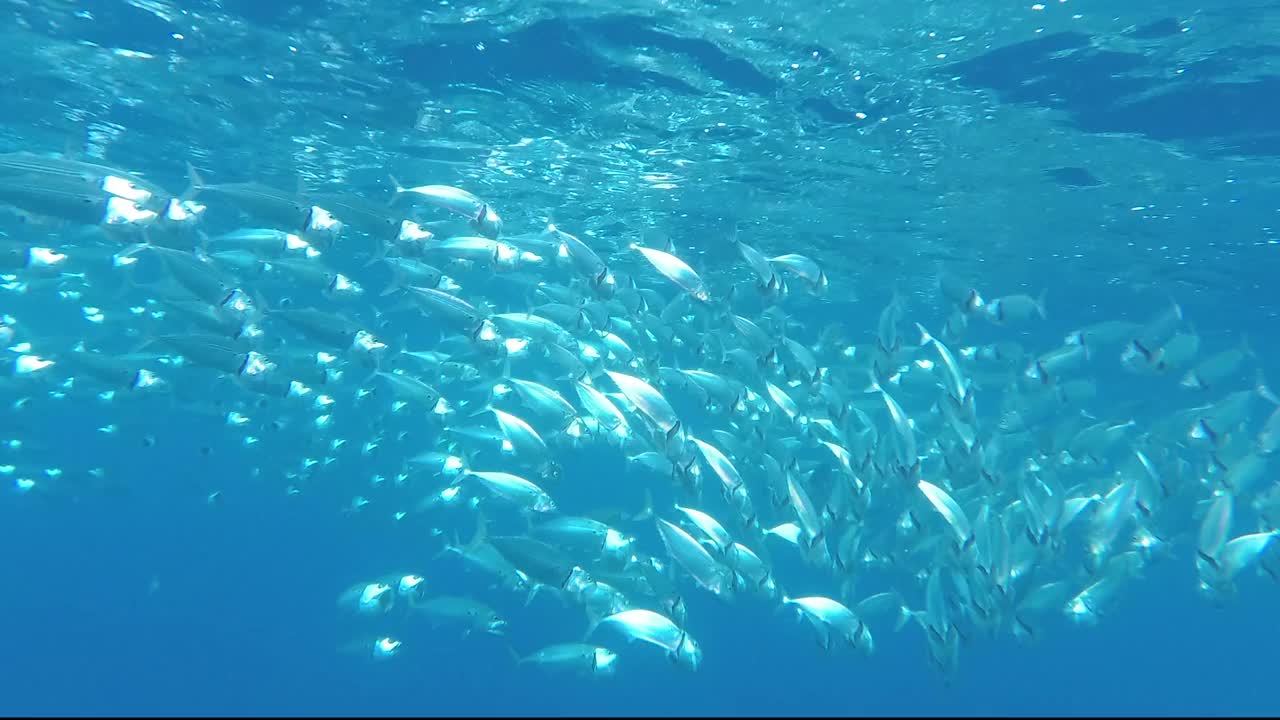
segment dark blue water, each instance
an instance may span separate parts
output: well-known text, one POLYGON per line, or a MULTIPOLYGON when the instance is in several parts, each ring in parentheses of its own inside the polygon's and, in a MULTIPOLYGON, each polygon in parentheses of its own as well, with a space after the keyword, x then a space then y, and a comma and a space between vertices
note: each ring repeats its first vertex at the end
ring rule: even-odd
MULTIPOLYGON (((377 628, 338 616, 333 599, 348 585, 385 572, 416 570, 440 587, 478 582, 452 562, 432 560, 440 545, 425 520, 388 521, 390 506, 354 515, 341 512, 368 479, 358 471, 290 498, 279 479, 257 479, 252 467, 283 468, 289 460, 247 456, 219 423, 159 402, 43 405, 37 417, 0 416, 0 428, 38 438, 40 463, 70 468, 109 467, 112 484, 105 488, 70 470, 85 486, 47 501, 6 493, 0 506, 0 714, 559 715, 1258 715, 1280 712, 1275 659, 1280 643, 1280 585, 1248 572, 1238 596, 1221 608, 1198 595, 1189 545, 1151 565, 1096 628, 1073 626, 1060 615, 1045 624, 1034 644, 979 637, 963 647, 958 671, 948 680, 931 668, 919 626, 876 632, 876 655, 826 654, 790 614, 750 597, 728 606, 698 592, 687 593, 688 616, 707 657, 696 674, 672 667, 656 652, 625 652, 619 676, 590 681, 515 671, 502 641, 409 628, 400 632, 413 649, 391 663, 371 664, 340 649, 377 628), (110 421, 122 425, 115 438, 93 430, 110 421), (226 498, 213 506, 204 497, 217 488, 226 498)), ((991 92, 996 102, 1057 108, 1070 128, 1083 134, 1123 132, 1209 157, 1271 158, 1279 154, 1280 77, 1264 73, 1242 82, 1226 77, 1232 69, 1280 53, 1277 46, 1229 47, 1165 89, 1121 76, 1152 61, 1138 53, 1087 51, 1088 37, 1063 32, 1000 48, 941 70, 938 77, 991 92)), ((457 35, 407 44, 358 118, 411 125, 413 102, 397 103, 396 77, 410 77, 445 98, 459 82, 488 88, 525 80, 581 88, 592 83, 697 96, 707 91, 676 78, 600 61, 596 48, 634 43, 691 56, 730 94, 780 96, 818 137, 847 137, 861 122, 850 113, 858 93, 835 97, 784 87, 758 69, 697 39, 672 37, 639 18, 620 16, 570 23, 553 18, 526 26, 479 63, 458 60, 475 38, 457 35)), ((1206 238, 1182 236, 1175 221, 1162 230, 1213 275, 1175 288, 1208 347, 1223 349, 1245 334, 1273 382, 1280 350, 1275 338, 1277 247, 1246 243, 1226 254, 1206 238)), ((1081 324, 1123 316, 1142 320, 1161 309, 1169 287, 1140 292, 1108 281, 1110 269, 1081 270, 1068 282, 1044 258, 1008 270, 1023 292, 1049 287, 1051 317, 1035 336, 1055 339, 1081 324)), ((162 54, 175 48, 164 23, 144 12, 101 1, 84 5, 98 18, 84 35, 97 43, 162 54)), ((521 649, 581 637, 582 615, 543 596, 526 610, 512 597, 512 643, 521 649)), ((132 131, 124 142, 140 150, 149 131, 169 146, 202 145, 206 140, 118 107, 106 114, 132 131)), ((868 305, 836 297, 805 321, 840 321, 869 335, 887 291, 868 305)), ((252 25, 291 28, 309 3, 225 3, 252 25)), ((55 103, 59 89, 8 67, 2 88, 25 110, 55 103)), ((568 462, 568 476, 606 481, 620 470, 617 455, 599 450, 568 462)), ((1275 185, 1245 185, 1232 194, 1277 225, 1275 185)), ((1101 185, 1084 156, 1076 167, 1046 170, 1067 192, 1101 185)), ((1154 397, 1154 416, 1186 405, 1137 380, 1108 401, 1154 397)), ((6 151, 58 136, 33 116, 30 135, 10 122, 6 151)), ((1134 29, 1133 36, 1151 43, 1177 34, 1181 20, 1168 18, 1134 29)), ((170 158, 146 158, 139 165, 179 188, 182 169, 170 158)), ((906 116, 909 99, 881 92, 875 107, 889 116, 906 116)), ((1152 274, 1158 279, 1185 271, 1152 252, 1152 274)), ((682 246, 713 253, 705 235, 690 233, 682 246)), ((598 495, 561 501, 584 510, 601 503, 598 495)), ((248 172, 246 164, 212 159, 226 171, 248 172)), ((236 125, 235 103, 218 118, 236 125)), ((642 537, 651 552, 661 551, 655 536, 642 537)), ((1051 227, 1035 243, 1052 244, 1051 227)), ((920 314, 936 327, 944 316, 920 314)), ((253 152, 221 144, 228 154, 253 152)))
MULTIPOLYGON (((548 679, 511 671, 504 648, 487 638, 470 643, 427 635, 413 657, 372 667, 335 653, 350 627, 334 616, 335 589, 375 567, 415 567, 414 537, 382 523, 340 522, 332 502, 249 490, 216 511, 193 502, 185 476, 207 472, 181 453, 157 452, 138 471, 148 475, 134 497, 52 508, 6 506, 1 517, 7 542, 6 577, 16 579, 2 596, 8 669, 3 679, 6 714, 536 714, 706 715, 983 714, 1266 714, 1274 708, 1272 652, 1279 638, 1272 587, 1255 583, 1228 609, 1211 608, 1193 592, 1194 574, 1185 564, 1156 564, 1100 627, 1086 629, 1050 622, 1035 646, 983 639, 964 649, 959 673, 948 687, 929 665, 916 627, 878 634, 874 657, 827 656, 793 620, 756 601, 729 607, 697 594, 686 601, 708 655, 697 674, 677 672, 654 654, 627 654, 622 674, 603 683, 548 679)), ((572 627, 577 617, 563 612, 556 620, 572 627)))

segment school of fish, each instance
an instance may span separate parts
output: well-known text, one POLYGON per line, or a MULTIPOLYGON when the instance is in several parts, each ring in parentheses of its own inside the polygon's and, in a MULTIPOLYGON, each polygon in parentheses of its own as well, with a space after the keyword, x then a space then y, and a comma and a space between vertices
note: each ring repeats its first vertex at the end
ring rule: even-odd
MULTIPOLYGON (((942 272, 935 287, 949 312, 938 318, 909 311, 926 300, 893 294, 870 329, 797 321, 787 311, 793 297, 826 295, 830 283, 820 259, 785 251, 770 238, 731 240, 740 263, 698 271, 698 255, 651 231, 632 238, 582 238, 554 225, 512 235, 491 199, 449 185, 407 185, 392 176, 384 198, 239 182, 212 183, 189 166, 190 186, 177 195, 124 168, 33 151, 0 154, 0 202, 11 222, 0 242, 0 392, 10 418, 46 403, 125 403, 137 398, 169 398, 170 413, 215 413, 245 452, 275 459, 263 476, 293 495, 353 462, 364 475, 329 479, 352 486, 347 510, 429 526, 435 543, 418 568, 381 567, 335 591, 338 613, 354 618, 352 650, 375 660, 413 654, 402 630, 415 622, 467 636, 505 635, 511 610, 547 593, 581 612, 582 623, 546 648, 509 648, 518 667, 591 675, 615 675, 633 653, 656 652, 688 671, 716 658, 717 644, 682 598, 706 592, 725 602, 766 603, 800 622, 831 653, 874 653, 877 636, 922 643, 932 666, 951 674, 965 644, 1004 635, 1030 640, 1054 614, 1088 625, 1106 617, 1152 562, 1192 563, 1200 592, 1213 604, 1280 577, 1280 483, 1268 465, 1280 446, 1280 405, 1248 344, 1206 348, 1175 301, 1152 316, 1108 319, 1056 338, 1039 332, 1047 300, 942 272), (1136 376, 1153 377, 1181 411, 1100 402, 1136 376), (437 583, 435 568, 458 562, 507 604, 485 602, 474 586, 437 583), (570 471, 583 453, 609 453, 626 471, 616 476, 570 471), (581 503, 584 488, 619 500, 609 512, 581 503), (70 313, 83 327, 70 336, 50 324, 70 313), (1004 340, 966 343, 979 324, 1004 340)), ((57 493, 68 479, 60 467, 25 464, 17 435, 4 438, 0 474, 18 498, 57 493)))

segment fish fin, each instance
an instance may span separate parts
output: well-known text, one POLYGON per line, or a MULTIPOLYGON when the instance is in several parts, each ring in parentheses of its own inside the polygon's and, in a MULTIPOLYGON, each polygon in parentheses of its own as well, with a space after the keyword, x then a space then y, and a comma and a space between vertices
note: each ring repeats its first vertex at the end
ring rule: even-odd
POLYGON ((936 342, 934 338, 921 323, 915 323, 915 325, 920 334, 920 339, 919 344, 921 347, 936 342))
POLYGON ((502 635, 505 641, 504 643, 509 655, 517 666, 523 664, 523 659, 511 643, 509 639, 502 635))
POLYGON ((140 341, 127 351, 127 354, 135 354, 140 352, 156 343, 157 341, 156 337, 148 330, 145 331, 140 341))
POLYGON ((186 164, 189 184, 187 189, 179 198, 180 202, 194 199, 206 186, 205 182, 203 178, 192 164, 188 161, 186 164))
POLYGON ((208 234, 201 228, 196 228, 196 245, 192 252, 208 260, 210 238, 208 234))
POLYGON ((464 549, 469 551, 478 548, 486 542, 488 530, 488 520, 483 510, 478 508, 476 512, 476 528, 472 538, 469 540, 464 549))
POLYGON ((1247 334, 1241 333, 1240 349, 1246 356, 1256 360, 1259 357, 1254 350, 1248 338, 1247 334))
MULTIPOLYGON (((379 297, 385 297, 405 290, 407 283, 404 275, 400 270, 393 268, 391 278, 387 286, 379 293, 379 297)), ((384 259, 385 256, 375 258, 367 263, 366 267, 384 259)))
POLYGON ((1022 634, 1029 640, 1033 641, 1037 638, 1034 628, 1030 624, 1015 613, 1013 618, 1015 635, 1022 634))
POLYGON ((1221 568, 1218 559, 1200 549, 1197 550, 1197 557, 1203 560, 1215 570, 1220 572, 1221 568))
POLYGON ((1259 562, 1259 569, 1264 572, 1275 582, 1280 582, 1280 574, 1274 569, 1269 566, 1265 557, 1259 562))
POLYGON ((904 604, 899 607, 897 617, 894 626, 894 632, 900 631, 913 617, 911 610, 904 604))
POLYGON ((588 613, 588 625, 582 636, 582 642, 586 643, 590 638, 599 626, 608 616, 600 615, 593 613, 588 613))
POLYGON ((393 357, 401 354, 407 351, 409 344, 408 346, 409 333, 406 331, 399 334, 393 344, 389 344, 390 351, 387 356, 393 357))
POLYGON ((392 185, 394 192, 391 202, 394 202, 394 200, 406 191, 406 190, 394 175, 388 173, 388 178, 392 185))
POLYGON ((644 490, 644 499, 642 509, 637 513, 628 518, 634 522, 639 522, 651 519, 655 517, 652 493, 650 489, 646 487, 644 490))
MULTIPOLYGON (((354 363, 349 367, 355 370, 362 369, 368 371, 360 378, 360 386, 366 387, 372 384, 378 377, 383 372, 381 368, 380 361, 374 356, 372 366, 357 367, 354 363)), ((393 392, 391 397, 395 398, 393 392)))
POLYGON ((432 561, 437 560, 452 551, 460 551, 462 547, 460 539, 455 529, 452 533, 453 537, 453 543, 451 544, 446 541, 444 547, 433 556, 432 561))
POLYGON ((869 383, 862 391, 864 394, 879 393, 883 393, 884 391, 877 378, 874 369, 868 369, 867 372, 869 383))
POLYGON ((122 250, 113 255, 113 262, 126 258, 132 258, 144 250, 155 247, 150 241, 149 235, 144 234, 142 242, 134 243, 127 246, 122 250))
MULTIPOLYGON (((369 267, 385 259, 388 255, 389 251, 392 246, 392 241, 378 239, 375 243, 375 248, 370 255, 370 259, 365 262, 363 267, 369 267)), ((393 273, 396 271, 393 268, 393 273)))
POLYGON ((500 381, 505 383, 512 387, 513 392, 519 395, 519 391, 515 390, 515 386, 510 383, 513 377, 511 369, 511 359, 509 355, 505 354, 501 357, 500 367, 497 374, 500 381))
POLYGON ((1046 306, 1046 300, 1048 289, 1047 287, 1042 289, 1035 302, 1035 306, 1038 313, 1042 319, 1047 319, 1046 306))
POLYGON ((667 431, 665 435, 667 444, 680 437, 681 433, 682 424, 678 419, 673 425, 670 430, 667 431))
POLYGON ((1274 405, 1280 405, 1280 399, 1269 387, 1266 381, 1264 372, 1262 368, 1258 368, 1256 374, 1255 389, 1258 395, 1274 405))
POLYGON ((829 653, 831 649, 830 631, 825 626, 821 626, 814 624, 814 626, 817 631, 818 643, 823 651, 829 653))
POLYGON ((496 412, 492 405, 492 396, 486 398, 482 406, 478 409, 465 416, 465 420, 471 420, 483 415, 492 414, 496 419, 496 412))

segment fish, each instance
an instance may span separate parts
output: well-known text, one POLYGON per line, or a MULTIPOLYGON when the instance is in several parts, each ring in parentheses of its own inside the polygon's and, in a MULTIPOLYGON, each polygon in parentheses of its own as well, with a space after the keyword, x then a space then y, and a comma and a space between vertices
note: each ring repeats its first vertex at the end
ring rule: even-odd
POLYGON ((672 254, 659 250, 638 245, 633 243, 630 247, 643 255, 647 261, 665 277, 694 298, 703 302, 708 302, 710 298, 709 292, 700 276, 682 260, 672 254))
MULTIPOLYGON (((344 559, 353 572, 334 584, 341 649, 375 661, 433 651, 451 625, 470 643, 511 634, 475 653, 510 651, 515 666, 486 665, 489 675, 535 669, 588 677, 615 674, 620 657, 655 645, 673 665, 698 671, 704 656, 756 651, 773 630, 770 610, 813 627, 823 648, 871 654, 890 644, 922 649, 919 662, 951 678, 974 645, 1106 623, 1160 563, 1187 578, 1186 594, 1223 607, 1279 576, 1280 487, 1271 473, 1280 438, 1280 401, 1267 384, 1266 352, 1207 319, 1183 297, 1132 311, 1066 300, 1049 316, 1044 301, 1067 277, 1031 294, 1000 294, 1020 274, 994 257, 933 259, 888 243, 869 255, 858 238, 794 227, 771 205, 721 243, 691 224, 666 232, 633 230, 628 169, 608 185, 580 185, 596 169, 543 130, 521 140, 489 133, 443 175, 431 157, 414 167, 371 126, 354 149, 336 145, 336 122, 361 118, 361 103, 306 123, 265 115, 262 144, 224 150, 218 122, 187 154, 192 162, 243 182, 209 183, 192 167, 188 191, 175 196, 153 181, 184 160, 165 142, 155 158, 125 156, 136 127, 107 144, 116 167, 25 150, 0 155, 0 221, 0 376, 7 422, 0 436, 0 475, 13 514, 75 502, 84 510, 114 485, 138 500, 151 491, 133 466, 173 467, 201 512, 223 513, 258 490, 281 495, 296 513, 332 513, 358 535, 382 544, 344 559), (319 190, 275 188, 249 157, 285 124, 298 146, 283 154, 319 190), (422 185, 364 186, 368 170, 421 174, 422 185), (732 639, 728 602, 751 607, 751 626, 732 639), (523 191, 532 171, 554 196, 523 191)), ((644 163, 686 168, 651 210, 713 206, 677 137, 675 149, 645 145, 644 163)), ((455 108, 448 116, 477 133, 480 109, 455 108)), ((293 587, 289 597, 306 605, 309 589, 293 587)))
POLYGON ((1216 389, 1218 384, 1236 374, 1247 359, 1253 355, 1247 344, 1243 343, 1241 347, 1224 350, 1203 360, 1186 372, 1179 383, 1181 387, 1196 390, 1205 390, 1216 389))
POLYGON ((609 676, 616 674, 618 657, 616 653, 604 647, 582 643, 563 643, 545 647, 518 659, 518 665, 533 667, 553 672, 566 672, 580 675, 609 676))
POLYGON ((1043 320, 1047 318, 1045 307, 1045 299, 1047 291, 1042 291, 1039 297, 1034 298, 1028 295, 1020 294, 1002 296, 985 303, 982 307, 982 316, 994 323, 1000 325, 1025 322, 1037 316, 1043 320))
POLYGON ((969 520, 965 512, 945 490, 925 480, 921 480, 916 484, 931 504, 944 519, 956 535, 957 544, 963 549, 967 549, 972 546, 976 539, 969 520))
POLYGON ((600 626, 615 628, 629 638, 642 641, 663 648, 672 662, 692 670, 697 670, 702 660, 702 650, 692 637, 667 617, 654 611, 641 608, 635 608, 621 611, 601 619, 589 628, 587 635, 592 635, 600 626))
POLYGON ((10 175, 23 176, 34 179, 45 177, 49 183, 56 184, 63 180, 75 180, 94 187, 114 196, 135 202, 142 208, 157 210, 163 207, 174 196, 161 187, 125 170, 106 165, 78 160, 68 157, 53 157, 25 151, 0 153, 0 175, 10 175))
POLYGON ((797 277, 802 280, 807 288, 814 294, 824 294, 829 286, 829 281, 823 268, 813 259, 797 253, 788 253, 782 255, 769 258, 768 261, 771 265, 797 277))
POLYGON ((440 595, 428 599, 416 606, 415 611, 427 616, 433 625, 453 625, 461 627, 466 635, 477 633, 501 636, 505 634, 507 623, 495 610, 481 602, 465 596, 440 595))
POLYGON ((192 165, 188 164, 188 174, 191 186, 187 194, 189 198, 212 195, 226 199, 248 214, 276 224, 279 229, 304 233, 321 239, 327 244, 331 244, 342 231, 343 224, 327 209, 314 205, 300 194, 287 192, 255 181, 240 183, 207 184, 202 176, 192 165))
POLYGON ((668 554, 702 587, 722 598, 732 597, 732 580, 727 569, 714 558, 700 543, 681 528, 661 518, 656 518, 657 526, 668 554))
POLYGON ((547 492, 531 481, 510 473, 491 471, 468 471, 461 477, 464 479, 473 478, 493 493, 495 497, 499 497, 523 509, 541 513, 550 512, 556 510, 556 504, 547 492))
POLYGON ((617 386, 629 402, 641 411, 645 417, 668 437, 673 437, 680 431, 681 423, 675 411, 665 397, 645 380, 622 372, 606 371, 607 375, 617 386))
POLYGON ((818 596, 796 598, 783 597, 782 601, 784 605, 793 605, 821 631, 822 644, 824 648, 829 649, 831 640, 829 636, 833 633, 854 648, 866 648, 870 645, 869 632, 859 618, 846 606, 830 598, 818 596))
POLYGON ((160 214, 143 207, 133 200, 115 195, 75 178, 23 175, 13 176, 0 176, 0 205, 7 205, 26 215, 88 226, 143 228, 156 222, 160 214))
POLYGON ((427 185, 405 188, 393 175, 390 179, 397 197, 419 198, 431 204, 464 217, 468 219, 472 228, 490 238, 496 238, 501 234, 503 223, 497 213, 486 203, 471 193, 456 187, 441 185, 427 185))

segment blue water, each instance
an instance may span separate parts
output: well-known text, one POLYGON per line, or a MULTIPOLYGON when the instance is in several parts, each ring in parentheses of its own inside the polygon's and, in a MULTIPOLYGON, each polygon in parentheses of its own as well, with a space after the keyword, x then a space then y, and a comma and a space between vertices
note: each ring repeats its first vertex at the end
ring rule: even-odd
MULTIPOLYGON (((0 72, 2 150, 99 152, 172 188, 184 187, 184 158, 228 182, 253 178, 290 188, 298 171, 370 193, 385 192, 385 171, 413 167, 416 182, 482 183, 514 232, 532 230, 551 213, 563 227, 636 228, 639 216, 658 222, 705 267, 738 262, 726 239, 732 227, 782 253, 794 248, 830 263, 832 295, 802 313, 804 323, 841 322, 865 340, 892 289, 927 290, 940 260, 957 264, 994 294, 1048 290, 1050 317, 1032 333, 1041 348, 1082 324, 1121 317, 1144 321, 1176 296, 1210 353, 1247 338, 1268 378, 1276 382, 1280 204, 1276 199, 1280 75, 1265 70, 1280 48, 1257 37, 1222 38, 1184 74, 1159 79, 1186 27, 1231 22, 1230 11, 1181 15, 1132 9, 1132 27, 1112 26, 1105 51, 1061 17, 1046 32, 1010 9, 993 45, 909 78, 891 78, 893 37, 869 56, 797 81, 778 70, 796 57, 844 57, 839 28, 806 34, 802 23, 771 36, 773 60, 669 28, 642 9, 601 12, 497 8, 474 24, 417 4, 383 8, 362 28, 358 10, 337 3, 183 2, 172 23, 132 4, 100 0, 78 4, 80 19, 58 3, 33 3, 0 72), (1089 208, 1093 236, 980 207, 994 219, 990 237, 943 194, 958 187, 948 162, 988 182, 1002 175, 973 148, 1000 145, 998 129, 983 140, 961 139, 949 120, 966 113, 1024 117, 1048 110, 1075 150, 1043 160, 1043 185, 1029 196, 1052 218, 1089 208), (609 187, 628 156, 608 144, 629 134, 697 157, 685 190, 655 196, 609 187), (48 54, 28 68, 8 62, 26 47, 75 47, 78 40, 154 54, 148 65, 110 65, 111 85, 57 80, 48 54), (596 109, 660 90, 675 112, 728 96, 773 109, 777 116, 691 114, 684 126, 596 109), (516 179, 467 174, 484 163, 486 143, 563 135, 568 161, 502 159, 516 179), (806 142, 866 152, 796 169, 770 144, 800 129, 806 142), (343 49, 329 78, 284 72, 291 40, 320 60, 321 35, 343 49), (240 18, 238 46, 225 50, 191 27, 240 18), (1109 156, 1127 143, 1144 162, 1168 147, 1187 161, 1139 168, 1109 156), (929 107, 935 83, 975 100, 972 108, 929 107), (444 123, 440 109, 471 103, 484 123, 444 123), (398 36, 394 20, 439 12, 439 24, 398 36), (833 79, 856 65, 879 83, 873 90, 833 79), (170 53, 189 56, 191 67, 168 78, 160 68, 170 53), (435 105, 428 130, 411 132, 421 104, 435 105), (907 168, 920 184, 912 196, 892 168, 907 168), (266 68, 281 75, 277 84, 242 81, 266 68), (858 176, 852 170, 879 162, 891 171, 858 176), (948 142, 964 143, 965 158, 947 158, 948 142), (628 51, 658 58, 651 64, 627 61, 628 51), (891 131, 867 132, 882 115, 891 131), (875 215, 859 215, 877 191, 875 215)), ((517 672, 502 642, 409 627, 399 631, 414 651, 389 663, 361 662, 338 648, 377 627, 340 616, 333 602, 344 587, 382 573, 416 569, 438 587, 476 587, 478 580, 435 556, 440 544, 421 520, 396 523, 356 459, 292 497, 279 475, 294 459, 247 453, 220 422, 161 400, 110 404, 66 400, 0 416, 0 435, 23 435, 37 463, 63 467, 79 486, 46 500, 6 492, 0 504, 0 714, 557 715, 1248 715, 1280 712, 1274 684, 1280 636, 1280 585, 1248 572, 1237 596, 1220 608, 1198 595, 1190 546, 1150 565, 1097 627, 1079 627, 1054 614, 1033 644, 980 637, 962 647, 958 671, 946 679, 931 667, 919 627, 877 631, 875 655, 825 654, 792 615, 756 598, 725 605, 706 593, 687 592, 688 616, 707 657, 696 674, 674 668, 656 652, 627 652, 617 677, 587 680, 517 672), (356 493, 374 497, 373 512, 343 513, 356 493), (94 483, 83 470, 107 467, 110 483, 94 483)), ((541 596, 527 609, 509 596, 512 644, 524 650, 581 636, 582 614, 541 596)), ((1105 403, 1145 402, 1149 418, 1192 404, 1144 378, 1129 381, 1105 403)), ((566 478, 605 482, 622 470, 616 452, 592 449, 566 460, 566 478)), ((47 334, 85 332, 74 316, 8 295, 0 311, 43 318, 47 334)), ((753 14, 744 4, 690 4, 707 21, 753 14)), ((613 496, 600 487, 557 501, 582 511, 606 504, 613 496)), ((874 25, 916 36, 933 21, 908 15, 874 25)), ((949 35, 984 33, 977 10, 940 30, 949 35)), ((939 325, 945 313, 921 300, 908 318, 939 325)), ((1077 13, 1106 15, 1107 3, 1072 3, 1077 13)), ((652 553, 662 549, 651 531, 640 539, 652 553)))
POLYGON ((54 510, 5 507, 3 520, 10 551, 6 576, 17 579, 3 598, 9 670, 4 679, 6 714, 430 714, 809 715, 1028 714, 1051 715, 1265 714, 1274 710, 1272 653, 1279 636, 1272 587, 1254 587, 1225 610, 1213 610, 1191 592, 1192 572, 1172 564, 1152 569, 1099 628, 1083 630, 1055 621, 1032 648, 1004 639, 966 646, 958 676, 948 688, 930 667, 914 628, 879 636, 874 658, 828 657, 796 623, 761 604, 728 608, 702 595, 687 599, 709 656, 697 674, 673 672, 661 659, 627 656, 626 674, 606 682, 551 680, 510 671, 503 648, 485 641, 429 640, 431 647, 411 661, 369 667, 335 654, 346 627, 335 618, 330 591, 370 567, 411 562, 413 538, 373 524, 335 522, 332 503, 287 502, 263 493, 212 514, 177 489, 163 487, 166 471, 182 468, 181 457, 158 461, 144 499, 54 510), (277 588, 270 603, 254 602, 249 593, 257 588, 277 588), (152 577, 161 579, 157 592, 147 592, 152 577))

